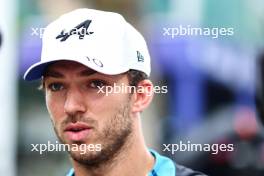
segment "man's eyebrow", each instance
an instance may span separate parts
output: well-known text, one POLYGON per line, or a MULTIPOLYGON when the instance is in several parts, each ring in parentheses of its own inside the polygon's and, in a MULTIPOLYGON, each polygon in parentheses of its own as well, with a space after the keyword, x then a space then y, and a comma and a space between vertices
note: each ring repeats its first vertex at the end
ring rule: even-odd
POLYGON ((89 69, 90 70, 85 70, 81 71, 78 75, 81 76, 89 76, 93 74, 97 73, 97 71, 89 69))
MULTIPOLYGON (((64 78, 64 75, 61 73, 57 71, 51 70, 49 70, 42 75, 45 77, 51 77, 60 78, 64 78)), ((97 71, 91 70, 85 70, 81 71, 79 74, 78 72, 78 76, 89 76, 93 74, 97 73, 97 71)))
POLYGON ((59 72, 53 70, 49 70, 47 71, 42 75, 45 77, 51 77, 60 78, 64 78, 64 75, 59 72))

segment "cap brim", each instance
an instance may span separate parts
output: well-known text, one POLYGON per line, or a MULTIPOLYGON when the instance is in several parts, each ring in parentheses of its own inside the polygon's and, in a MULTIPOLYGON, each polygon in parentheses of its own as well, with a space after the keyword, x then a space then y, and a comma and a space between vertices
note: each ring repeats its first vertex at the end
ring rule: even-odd
POLYGON ((103 74, 111 75, 115 75, 123 73, 129 70, 129 68, 123 67, 118 69, 118 67, 115 67, 117 68, 111 70, 101 69, 91 64, 91 66, 88 61, 88 63, 81 60, 75 59, 57 59, 59 60, 55 60, 43 62, 39 62, 32 65, 25 73, 23 78, 27 81, 31 81, 40 79, 48 66, 53 63, 60 61, 71 61, 76 62, 83 65, 87 67, 103 74))
POLYGON ((31 81, 40 79, 42 77, 43 73, 47 67, 49 65, 57 61, 50 61, 48 62, 39 62, 34 64, 29 68, 28 69, 25 73, 23 78, 25 79, 23 80, 31 81))

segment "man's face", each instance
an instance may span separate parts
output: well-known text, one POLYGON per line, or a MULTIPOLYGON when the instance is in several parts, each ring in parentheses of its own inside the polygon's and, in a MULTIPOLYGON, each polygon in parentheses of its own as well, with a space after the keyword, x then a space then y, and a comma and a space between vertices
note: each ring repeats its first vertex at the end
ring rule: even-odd
POLYGON ((67 61, 59 61, 49 67, 44 76, 44 86, 46 94, 46 104, 51 117, 56 134, 63 144, 79 144, 77 145, 101 144, 101 151, 87 151, 84 153, 80 151, 70 151, 70 154, 73 159, 79 162, 87 165, 96 166, 112 158, 125 147, 126 142, 131 135, 133 121, 130 115, 131 109, 130 93, 111 93, 106 96, 106 94, 99 91, 98 87, 107 86, 119 85, 123 84, 128 85, 128 79, 125 74, 115 75, 116 76, 103 75, 75 62, 67 61))

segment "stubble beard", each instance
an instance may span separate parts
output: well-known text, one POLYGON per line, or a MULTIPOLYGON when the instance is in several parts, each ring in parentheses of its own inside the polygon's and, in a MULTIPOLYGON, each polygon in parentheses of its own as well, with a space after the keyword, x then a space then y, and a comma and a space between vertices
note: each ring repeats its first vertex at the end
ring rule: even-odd
MULTIPOLYGON (((130 110, 129 102, 127 104, 118 109, 116 114, 112 117, 109 120, 105 125, 104 129, 99 133, 97 130, 97 136, 98 136, 96 141, 101 141, 101 151, 93 151, 84 153, 84 154, 79 151, 71 151, 73 150, 68 151, 72 159, 82 165, 85 165, 85 167, 93 170, 108 166, 109 167, 115 163, 114 162, 121 153, 125 153, 126 149, 129 148, 132 135, 132 120, 129 114, 130 110)), ((59 135, 58 131, 54 125, 55 131, 59 139, 64 145, 68 143, 59 135)))

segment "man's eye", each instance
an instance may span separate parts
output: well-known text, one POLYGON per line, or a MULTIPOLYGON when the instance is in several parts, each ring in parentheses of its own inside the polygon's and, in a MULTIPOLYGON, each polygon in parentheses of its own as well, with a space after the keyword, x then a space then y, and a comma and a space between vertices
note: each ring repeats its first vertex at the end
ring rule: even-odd
POLYGON ((63 89, 63 85, 60 83, 52 83, 48 85, 48 88, 52 91, 59 91, 63 89))
POLYGON ((90 82, 89 85, 91 88, 99 88, 100 86, 100 88, 105 86, 106 84, 106 82, 102 80, 94 80, 90 82))

